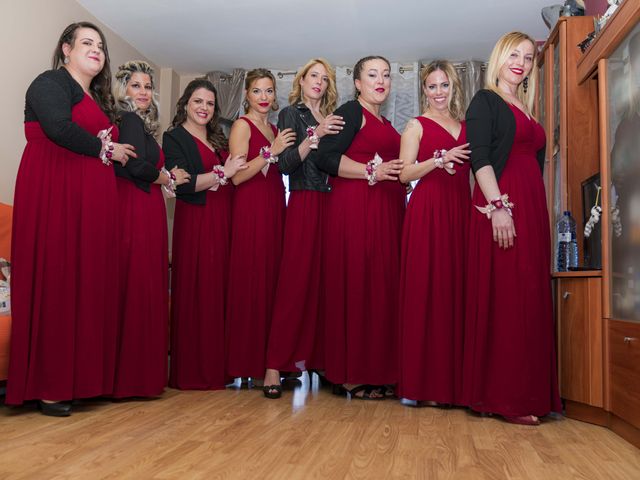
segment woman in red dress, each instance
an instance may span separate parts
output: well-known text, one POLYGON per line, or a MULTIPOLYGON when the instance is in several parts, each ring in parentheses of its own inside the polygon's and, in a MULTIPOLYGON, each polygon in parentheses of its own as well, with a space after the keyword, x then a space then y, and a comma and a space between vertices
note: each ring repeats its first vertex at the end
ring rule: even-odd
POLYGON ((526 34, 513 32, 500 37, 491 55, 486 74, 485 88, 475 95, 466 114, 467 132, 476 184, 472 200, 477 209, 473 209, 470 226, 463 374, 463 394, 465 403, 475 411, 499 414, 508 422, 530 425, 539 425, 539 417, 561 409, 558 392, 555 353, 555 341, 550 278, 550 231, 542 173, 545 140, 544 131, 532 116, 537 83, 536 52, 534 40, 526 34))
POLYGON ((464 95, 455 69, 448 61, 433 61, 421 73, 425 107, 423 115, 409 121, 402 136, 400 156, 405 165, 399 179, 404 183, 419 180, 409 200, 403 227, 400 282, 400 375, 398 387, 398 395, 418 403, 457 404, 461 402, 465 264, 470 208, 470 191, 468 154, 464 122, 459 121, 464 113, 464 95))
POLYGON ((163 147, 168 168, 179 167, 190 174, 190 181, 176 188, 177 197, 173 230, 171 292, 171 337, 169 386, 173 388, 203 390, 223 389, 228 382, 225 372, 225 330, 224 319, 230 244, 232 188, 229 180, 246 167, 243 155, 227 158, 227 142, 219 124, 219 108, 216 102, 217 94, 213 85, 207 79, 195 79, 188 84, 178 102, 172 124, 173 128, 163 135, 163 147))
POLYGON ((327 174, 318 169, 317 146, 319 139, 329 134, 336 134, 343 128, 340 116, 332 115, 337 98, 334 70, 325 59, 312 59, 297 72, 289 98, 290 104, 279 113, 278 127, 281 131, 290 128, 296 133, 296 141, 280 155, 278 165, 280 172, 289 176, 290 197, 287 208, 282 261, 280 265, 272 323, 269 336, 264 391, 266 398, 279 398, 281 394, 280 371, 323 370, 323 324, 319 321, 322 289, 321 270, 323 243, 322 231, 324 207, 330 188, 327 174))
POLYGON ((109 395, 113 390, 119 298, 117 284, 117 193, 112 161, 124 163, 135 154, 131 145, 116 143, 117 130, 113 125, 114 109, 108 51, 104 36, 96 26, 85 21, 69 25, 62 33, 54 54, 53 69, 37 77, 26 92, 25 133, 27 142, 17 176, 14 203, 12 250, 12 337, 6 403, 20 405, 26 400, 38 399, 43 415, 70 416, 72 399, 109 395))
POLYGON ((119 281, 121 305, 116 370, 113 397, 145 397, 161 395, 167 383, 168 325, 169 300, 168 295, 168 250, 166 208, 160 185, 170 188, 188 181, 189 175, 183 170, 174 167, 173 172, 162 171, 164 156, 155 138, 158 127, 158 106, 155 96, 154 71, 148 63, 141 61, 131 61, 120 66, 116 73, 115 96, 118 112, 120 139, 134 146, 138 156, 123 166, 116 164, 115 172, 117 178, 120 238, 119 281))
POLYGON ((236 186, 232 218, 232 233, 227 314, 227 373, 233 377, 252 377, 255 384, 260 384, 266 370, 266 349, 273 308, 282 248, 285 208, 285 195, 282 177, 277 167, 278 156, 295 141, 295 134, 290 128, 278 133, 275 126, 268 122, 268 115, 273 110, 277 110, 275 79, 269 70, 259 68, 248 72, 245 81, 245 114, 233 123, 229 143, 231 155, 246 155, 248 167, 233 178, 233 182, 236 186))
POLYGON ((339 134, 325 137, 319 144, 320 167, 331 175, 332 191, 327 201, 325 216, 325 300, 324 310, 325 332, 325 377, 338 386, 337 391, 350 393, 352 398, 369 399, 383 399, 387 389, 380 386, 397 383, 397 330, 400 241, 405 203, 405 187, 397 180, 403 164, 399 159, 400 135, 380 113, 380 107, 389 95, 391 83, 389 62, 381 56, 370 56, 357 61, 353 74, 358 99, 345 103, 334 113, 344 118, 345 126, 339 134))

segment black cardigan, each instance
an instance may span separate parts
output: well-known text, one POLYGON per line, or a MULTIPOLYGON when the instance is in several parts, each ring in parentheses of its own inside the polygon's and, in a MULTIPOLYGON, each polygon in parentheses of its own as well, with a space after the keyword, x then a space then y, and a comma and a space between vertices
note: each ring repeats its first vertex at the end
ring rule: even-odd
POLYGON ((56 70, 49 70, 39 75, 31 84, 26 92, 25 115, 25 122, 35 121, 39 123, 47 137, 55 143, 75 153, 86 155, 98 158, 102 147, 102 141, 72 121, 72 107, 83 99, 85 94, 82 88, 64 68, 56 70))
POLYGON ((156 166, 160 157, 160 148, 154 137, 146 132, 144 128, 144 122, 136 113, 130 112, 122 112, 119 116, 120 120, 119 131, 119 142, 134 145, 137 158, 131 157, 124 167, 118 162, 114 162, 115 172, 117 176, 130 180, 139 188, 146 192, 150 192, 150 184, 154 182, 158 179, 160 173, 156 166))
POLYGON ((330 175, 334 176, 338 176, 340 161, 342 156, 347 150, 351 144, 355 136, 361 128, 363 112, 361 104, 356 100, 352 100, 347 102, 339 107, 333 114, 342 116, 345 123, 343 130, 339 133, 334 135, 327 135, 322 138, 319 144, 318 153, 318 167, 330 175))
MULTIPOLYGON (((499 179, 509 156, 515 136, 516 124, 515 118, 508 104, 495 92, 484 89, 477 92, 473 98, 466 113, 466 130, 467 140, 470 144, 471 156, 471 165, 474 173, 481 168, 488 165, 492 166, 497 179, 499 179)), ((543 147, 537 154, 537 159, 542 173, 544 165, 545 148, 543 147)))
POLYGON ((188 203, 202 205, 206 204, 206 194, 207 190, 196 192, 195 190, 197 175, 206 173, 203 166, 202 161, 196 142, 189 132, 181 125, 164 133, 163 138, 163 149, 165 156, 165 162, 167 169, 171 169, 176 166, 186 171, 192 176, 188 182, 178 186, 176 190, 177 198, 188 203))

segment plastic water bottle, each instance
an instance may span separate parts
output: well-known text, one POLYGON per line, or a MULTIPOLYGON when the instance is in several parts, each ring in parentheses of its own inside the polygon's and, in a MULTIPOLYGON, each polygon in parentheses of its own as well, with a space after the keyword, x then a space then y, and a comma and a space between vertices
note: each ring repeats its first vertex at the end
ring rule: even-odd
POLYGON ((578 265, 578 251, 576 231, 576 223, 569 211, 565 211, 557 224, 557 237, 556 266, 558 271, 567 271, 571 268, 576 268, 578 265))

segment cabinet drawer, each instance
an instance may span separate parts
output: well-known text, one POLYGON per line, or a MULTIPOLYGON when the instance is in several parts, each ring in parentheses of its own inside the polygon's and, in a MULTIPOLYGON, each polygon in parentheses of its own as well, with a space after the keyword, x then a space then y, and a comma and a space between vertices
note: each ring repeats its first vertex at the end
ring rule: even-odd
POLYGON ((611 401, 611 410, 614 414, 640 429, 640 324, 629 322, 609 320, 610 397, 611 401))

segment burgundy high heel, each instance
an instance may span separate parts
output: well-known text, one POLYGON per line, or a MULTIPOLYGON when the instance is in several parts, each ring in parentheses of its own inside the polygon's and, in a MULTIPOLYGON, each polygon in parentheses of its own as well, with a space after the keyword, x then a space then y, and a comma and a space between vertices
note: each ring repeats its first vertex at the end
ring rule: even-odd
POLYGON ((521 425, 533 426, 537 426, 541 423, 538 417, 531 415, 527 415, 523 416, 503 416, 504 420, 509 423, 521 425))

